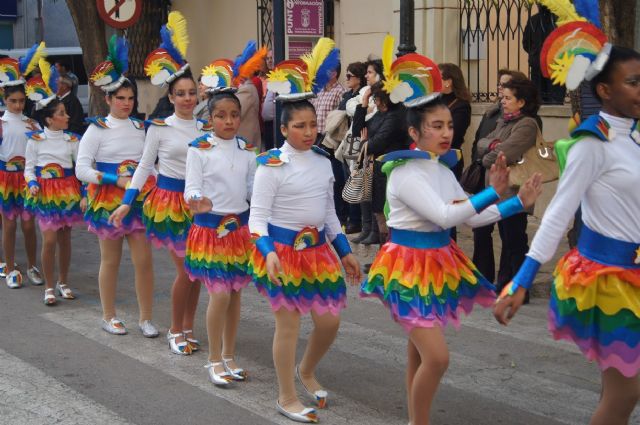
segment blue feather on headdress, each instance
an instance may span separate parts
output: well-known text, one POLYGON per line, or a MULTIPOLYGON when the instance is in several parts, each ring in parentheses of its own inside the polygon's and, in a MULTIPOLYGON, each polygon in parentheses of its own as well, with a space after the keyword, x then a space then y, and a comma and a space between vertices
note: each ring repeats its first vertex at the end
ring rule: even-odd
POLYGON ((598 0, 574 0, 574 6, 577 13, 581 16, 585 18, 591 23, 597 27, 601 29, 600 13, 598 0))
POLYGON ((51 66, 50 72, 49 81, 46 82, 49 87, 53 93, 57 93, 58 89, 58 80, 60 76, 59 72, 55 66, 51 66))
POLYGON ((108 52, 107 60, 112 62, 116 70, 120 74, 125 73, 128 69, 128 50, 129 48, 128 43, 124 37, 119 37, 119 38, 115 35, 113 35, 110 40, 108 46, 109 54, 108 52))
POLYGON ((19 67, 20 72, 25 76, 31 73, 35 68, 38 64, 40 59, 46 55, 44 51, 45 47, 45 42, 41 42, 35 44, 28 50, 24 56, 18 59, 19 67))
POLYGON ((160 48, 164 48, 178 64, 183 65, 187 60, 182 56, 177 48, 173 43, 171 30, 167 28, 167 25, 163 25, 160 31, 161 41, 160 48))
POLYGON ((245 63, 256 53, 257 49, 257 44, 255 40, 250 40, 245 47, 241 55, 234 61, 233 68, 233 78, 237 77, 239 75, 240 67, 245 63))
POLYGON ((333 48, 319 67, 316 76, 313 86, 312 91, 316 94, 322 90, 331 79, 331 72, 337 69, 337 67, 340 61, 340 52, 338 48, 333 48))

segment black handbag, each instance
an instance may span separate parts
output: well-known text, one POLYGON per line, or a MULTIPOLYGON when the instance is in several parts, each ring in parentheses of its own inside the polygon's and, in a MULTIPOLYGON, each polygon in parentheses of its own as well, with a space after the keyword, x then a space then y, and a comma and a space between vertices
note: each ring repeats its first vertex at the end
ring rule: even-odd
POLYGON ((485 188, 485 169, 480 162, 473 161, 464 171, 461 176, 460 180, 460 184, 466 193, 476 194, 481 191, 485 188))

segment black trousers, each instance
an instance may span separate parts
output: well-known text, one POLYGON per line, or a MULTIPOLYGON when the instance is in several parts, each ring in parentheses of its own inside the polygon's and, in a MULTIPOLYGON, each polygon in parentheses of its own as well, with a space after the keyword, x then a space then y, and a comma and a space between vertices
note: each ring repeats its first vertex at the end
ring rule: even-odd
POLYGON ((473 261, 477 268, 488 280, 496 283, 498 295, 502 289, 515 275, 523 262, 528 251, 527 218, 527 213, 521 213, 502 220, 497 223, 502 244, 498 274, 496 280, 492 233, 494 228, 494 224, 474 229, 474 248, 473 261))
POLYGON ((329 153, 334 179, 334 203, 337 216, 342 224, 346 223, 349 216, 349 204, 344 201, 342 197, 342 193, 346 180, 342 163, 334 157, 335 150, 323 146, 323 149, 329 153))

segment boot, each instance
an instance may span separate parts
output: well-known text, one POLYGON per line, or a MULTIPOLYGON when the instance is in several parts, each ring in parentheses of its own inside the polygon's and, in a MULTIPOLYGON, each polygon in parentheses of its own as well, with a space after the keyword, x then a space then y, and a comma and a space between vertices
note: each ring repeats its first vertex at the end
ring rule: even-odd
POLYGON ((371 232, 372 226, 371 227, 371 222, 364 222, 362 225, 362 229, 359 235, 350 241, 357 244, 360 244, 363 240, 367 238, 371 232))
POLYGON ((364 245, 368 245, 379 244, 380 242, 380 235, 378 226, 377 221, 375 218, 373 218, 371 228, 372 226, 371 231, 367 237, 363 239, 360 243, 364 245))

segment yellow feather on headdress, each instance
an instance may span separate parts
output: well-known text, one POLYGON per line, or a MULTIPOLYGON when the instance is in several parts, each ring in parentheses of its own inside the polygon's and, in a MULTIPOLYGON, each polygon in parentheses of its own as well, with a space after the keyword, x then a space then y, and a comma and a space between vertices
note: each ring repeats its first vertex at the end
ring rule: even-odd
POLYGON ((391 68, 393 61, 393 49, 395 40, 394 37, 389 34, 387 34, 384 39, 383 43, 382 52, 382 56, 383 74, 386 79, 390 79, 392 75, 391 74, 391 68))
POLYGON ((40 58, 38 64, 41 73, 41 77, 50 92, 51 90, 51 86, 50 88, 49 82, 51 75, 51 66, 49 62, 43 58, 40 58))
POLYGON ((38 46, 35 52, 23 74, 28 76, 38 65, 40 59, 46 57, 45 47, 45 43, 43 40, 38 46))
POLYGON ((586 21, 586 19, 580 16, 577 12, 573 4, 568 0, 537 0, 538 3, 542 5, 547 7, 557 18, 556 23, 559 26, 570 22, 579 21, 586 21))
POLYGON ((187 22, 184 16, 179 11, 173 11, 168 16, 167 28, 171 31, 172 35, 171 38, 174 46, 175 46, 182 56, 186 58, 187 49, 189 41, 187 30, 187 22))
POLYGON ((327 57, 336 44, 332 39, 323 37, 319 39, 311 54, 304 54, 301 58, 307 66, 308 80, 306 90, 311 91, 318 69, 327 57))

